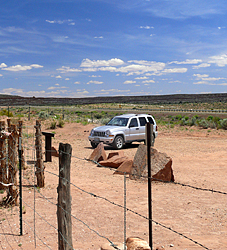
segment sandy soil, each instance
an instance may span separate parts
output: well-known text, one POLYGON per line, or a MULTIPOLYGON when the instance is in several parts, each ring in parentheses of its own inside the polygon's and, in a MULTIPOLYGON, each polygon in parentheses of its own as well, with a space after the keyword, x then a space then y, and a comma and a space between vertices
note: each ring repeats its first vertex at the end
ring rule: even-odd
MULTIPOLYGON (((90 145, 87 137, 93 125, 84 126, 76 123, 71 123, 57 129, 52 143, 58 150, 59 142, 71 144, 73 151, 71 167, 72 222, 73 240, 73 249, 90 249, 98 250, 102 244, 108 242, 105 237, 114 242, 124 242, 124 210, 120 207, 86 193, 82 190, 101 196, 119 205, 124 205, 124 178, 118 175, 114 175, 112 170, 98 167, 94 164, 83 159, 89 157, 93 150, 90 145), (98 232, 100 236, 94 232, 98 232)), ((190 238, 206 247, 205 249, 221 250, 227 249, 227 195, 198 190, 174 184, 152 182, 153 221, 154 220, 190 238)), ((154 147, 160 152, 164 152, 173 159, 173 169, 176 182, 187 184, 197 187, 217 190, 227 192, 227 131, 215 130, 200 130, 196 128, 185 129, 180 127, 172 129, 159 128, 159 134, 154 147)), ((34 192, 32 187, 34 180, 34 166, 30 164, 23 174, 23 203, 25 214, 23 214, 23 236, 19 236, 19 216, 18 207, 0 209, 0 249, 58 249, 58 240, 56 211, 58 178, 58 158, 53 157, 51 163, 45 163, 46 170, 45 175, 46 187, 38 192, 34 192)), ((204 248, 180 235, 153 223, 153 248, 187 250, 204 248)), ((147 181, 134 181, 126 178, 127 192, 127 207, 132 210, 144 216, 148 216, 147 201, 147 181)), ((140 216, 127 211, 127 220, 126 227, 127 237, 136 236, 148 241, 148 221, 140 216)), ((139 144, 133 144, 130 148, 123 149, 125 155, 133 159, 139 144)), ((34 155, 31 150, 27 152, 27 160, 34 160, 34 155)), ((105 146, 106 153, 114 151, 111 147, 105 146)), ((32 149, 30 140, 28 147, 32 149)), ((30 133, 34 132, 31 126, 30 133)))

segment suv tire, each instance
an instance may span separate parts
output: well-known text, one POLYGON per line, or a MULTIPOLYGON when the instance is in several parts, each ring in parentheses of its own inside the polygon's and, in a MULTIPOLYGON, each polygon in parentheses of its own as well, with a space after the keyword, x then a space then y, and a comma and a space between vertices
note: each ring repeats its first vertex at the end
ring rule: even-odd
POLYGON ((122 136, 116 136, 114 141, 113 144, 114 148, 117 149, 122 149, 124 144, 124 140, 122 136))
POLYGON ((97 143, 93 142, 91 142, 91 144, 92 148, 96 148, 98 145, 97 143))

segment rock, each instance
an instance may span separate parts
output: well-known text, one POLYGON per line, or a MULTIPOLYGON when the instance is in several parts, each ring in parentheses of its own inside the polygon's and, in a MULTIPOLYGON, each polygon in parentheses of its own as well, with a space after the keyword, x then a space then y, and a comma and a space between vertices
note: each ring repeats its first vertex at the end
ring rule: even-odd
MULTIPOLYGON (((164 153, 159 152, 155 149, 151 147, 151 175, 154 181, 155 180, 170 181, 174 181, 174 177, 172 167, 172 159, 169 157, 164 153)), ((144 177, 148 177, 147 160, 147 147, 148 146, 140 144, 134 158, 133 163, 132 169, 130 177, 132 179, 138 179, 142 176, 144 177)))
MULTIPOLYGON (((102 245, 100 249, 101 250, 114 250, 115 248, 113 246, 112 247, 110 243, 106 243, 102 245)), ((124 250, 124 244, 120 243, 115 243, 113 244, 119 248, 117 249, 124 250)))
POLYGON ((59 154, 55 147, 51 147, 51 156, 59 157, 59 154))
POLYGON ((151 249, 148 243, 142 239, 138 238, 127 238, 126 242, 127 250, 149 250, 151 249))
POLYGON ((124 173, 127 174, 131 174, 133 161, 131 160, 127 160, 123 162, 117 169, 113 174, 125 175, 124 174, 124 173))
POLYGON ((90 156, 89 159, 90 160, 97 162, 105 160, 104 161, 108 160, 107 159, 107 157, 105 152, 103 143, 99 143, 97 147, 94 150, 90 156))
POLYGON ((120 152, 113 152, 109 153, 107 160, 108 159, 109 159, 116 155, 119 156, 124 156, 124 152, 122 151, 118 151, 120 152))
POLYGON ((109 159, 104 161, 100 161, 99 163, 103 166, 115 168, 117 168, 124 162, 128 160, 129 160, 129 158, 125 156, 120 156, 116 155, 114 156, 109 159))

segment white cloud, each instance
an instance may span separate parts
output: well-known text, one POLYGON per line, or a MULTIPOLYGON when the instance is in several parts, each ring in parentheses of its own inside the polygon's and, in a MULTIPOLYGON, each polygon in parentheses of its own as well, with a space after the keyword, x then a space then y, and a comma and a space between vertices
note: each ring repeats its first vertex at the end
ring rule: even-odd
POLYGON ((103 36, 99 36, 98 38, 97 36, 93 38, 98 39, 103 39, 103 36))
POLYGON ((209 77, 209 75, 207 74, 193 74, 193 76, 195 76, 199 78, 209 77))
POLYGON ((155 83, 155 81, 153 80, 144 80, 146 81, 142 81, 142 83, 155 83))
POLYGON ((124 64, 124 61, 120 59, 116 58, 113 58, 109 60, 93 60, 93 61, 89 59, 84 59, 81 64, 80 67, 100 67, 105 66, 103 67, 114 66, 118 66, 124 64))
POLYGON ((147 26, 149 25, 145 26, 140 26, 141 29, 154 29, 154 27, 152 26, 147 26))
POLYGON ((209 57, 212 59, 207 62, 209 63, 214 63, 220 67, 224 67, 227 63, 227 55, 225 54, 219 56, 215 56, 209 57))
POLYGON ((88 76, 91 77, 95 78, 98 77, 102 77, 99 75, 90 75, 92 76, 88 76))
POLYGON ((194 66, 191 68, 196 69, 203 68, 210 67, 211 64, 207 63, 203 63, 197 66, 194 66))
POLYGON ((94 81, 90 80, 92 81, 87 82, 87 84, 93 83, 96 84, 103 84, 103 82, 99 81, 94 81))
POLYGON ((202 85, 216 86, 227 86, 227 83, 211 83, 207 81, 200 81, 198 82, 194 82, 193 84, 200 85, 204 84, 202 85))
POLYGON ((70 78, 65 78, 66 81, 70 80, 70 78))
POLYGON ((16 71, 14 72, 19 71, 24 71, 31 70, 33 68, 42 68, 43 66, 37 64, 33 64, 29 66, 16 65, 14 66, 6 67, 2 68, 2 70, 11 71, 16 71))
POLYGON ((140 80, 147 79, 149 78, 145 76, 143 77, 137 77, 134 79, 140 80))
POLYGON ((4 75, 0 74, 0 78, 1 77, 4 75))
POLYGON ((161 72, 165 73, 183 73, 187 72, 187 68, 172 68, 170 69, 166 69, 161 72))
POLYGON ((54 78, 60 79, 63 78, 59 75, 54 78))
POLYGON ((4 68, 8 66, 4 63, 1 63, 0 66, 0 68, 4 68))
POLYGON ((48 90, 59 89, 65 89, 69 87, 61 86, 63 87, 49 87, 48 90))
POLYGON ((181 62, 177 61, 170 62, 169 64, 197 64, 203 61, 199 59, 186 59, 186 60, 181 62))
POLYGON ((136 83, 136 81, 128 80, 127 80, 122 84, 129 84, 136 83))
POLYGON ((82 72, 82 70, 68 67, 64 66, 63 66, 60 68, 56 70, 63 72, 61 73, 74 72, 82 72))
POLYGON ((78 81, 74 82, 74 84, 81 84, 79 83, 81 82, 78 81))

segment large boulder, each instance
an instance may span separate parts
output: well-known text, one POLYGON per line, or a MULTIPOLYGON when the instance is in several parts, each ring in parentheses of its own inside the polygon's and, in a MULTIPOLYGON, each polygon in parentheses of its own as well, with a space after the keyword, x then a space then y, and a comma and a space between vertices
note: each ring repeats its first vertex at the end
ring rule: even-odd
POLYGON ((142 239, 138 238, 127 238, 126 242, 127 250, 149 250, 151 249, 147 242, 142 239))
POLYGON ((100 165, 107 167, 117 168, 124 162, 128 160, 129 160, 129 158, 125 156, 120 156, 116 155, 106 160, 102 161, 99 162, 100 165))
MULTIPOLYGON (((174 181, 174 177, 172 167, 172 159, 169 157, 164 153, 159 152, 155 149, 151 147, 151 175, 153 179, 153 180, 170 181, 174 181)), ((132 179, 138 179, 142 177, 148 177, 147 160, 147 147, 148 146, 140 144, 134 158, 133 163, 132 169, 130 177, 132 179)))
POLYGON ((124 156, 124 152, 122 151, 119 151, 115 152, 110 152, 108 155, 107 159, 109 159, 116 155, 119 156, 124 156))
MULTIPOLYGON (((100 249, 101 250, 113 250, 117 248, 114 248, 110 243, 106 243, 102 245, 100 249)), ((114 242, 114 246, 115 246, 120 250, 124 250, 124 244, 120 243, 118 243, 114 242)))
POLYGON ((131 174, 133 162, 132 160, 127 160, 123 162, 117 169, 113 174, 117 174, 122 175, 127 174, 131 174))
POLYGON ((105 160, 103 161, 107 160, 106 152, 105 152, 103 143, 99 143, 97 147, 96 147, 92 153, 89 158, 89 160, 97 162, 101 161, 105 160))

